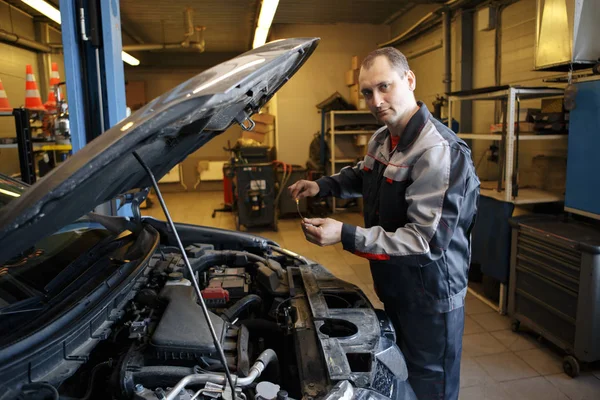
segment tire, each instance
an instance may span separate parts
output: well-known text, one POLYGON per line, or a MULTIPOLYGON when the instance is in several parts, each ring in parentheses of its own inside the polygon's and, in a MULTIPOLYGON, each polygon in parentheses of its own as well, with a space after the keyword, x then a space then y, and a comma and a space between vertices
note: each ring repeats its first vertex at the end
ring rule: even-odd
POLYGON ((563 369, 566 374, 572 378, 573 378, 577 377, 580 373, 580 364, 578 360, 574 357, 570 355, 564 357, 563 362, 563 369))

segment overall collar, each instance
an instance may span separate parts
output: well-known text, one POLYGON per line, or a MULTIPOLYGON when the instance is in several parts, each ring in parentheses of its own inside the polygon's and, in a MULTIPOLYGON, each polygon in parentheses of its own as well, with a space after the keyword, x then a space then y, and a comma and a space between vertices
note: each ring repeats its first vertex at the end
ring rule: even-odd
MULTIPOLYGON (((404 150, 411 146, 415 142, 423 128, 429 119, 431 115, 425 104, 419 100, 418 102, 419 110, 411 117, 400 137, 397 147, 398 150, 404 150)), ((390 159, 390 133, 388 128, 381 130, 376 137, 375 140, 380 144, 378 152, 378 156, 382 158, 388 163, 390 159)))
POLYGON ((403 150, 411 146, 416 140, 419 136, 423 128, 429 119, 431 115, 425 104, 422 102, 418 101, 417 104, 419 108, 416 113, 412 116, 401 135, 397 148, 399 150, 403 150))

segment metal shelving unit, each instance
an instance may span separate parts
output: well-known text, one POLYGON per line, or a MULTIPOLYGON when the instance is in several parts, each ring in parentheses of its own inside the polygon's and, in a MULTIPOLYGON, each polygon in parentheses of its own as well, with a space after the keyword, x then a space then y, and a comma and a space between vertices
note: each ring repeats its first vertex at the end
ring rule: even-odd
MULTIPOLYGON (((329 153, 327 156, 327 161, 326 171, 328 175, 336 173, 342 168, 355 163, 357 159, 364 157, 364 152, 360 147, 351 142, 358 135, 367 135, 366 141, 376 130, 366 129, 351 129, 363 125, 380 125, 372 114, 367 110, 357 110, 355 111, 330 111, 326 113, 323 133, 329 146, 329 153), (336 144, 337 144, 340 154, 336 155, 336 144), (344 129, 341 127, 350 127, 350 129, 344 129)), ((336 198, 331 198, 333 212, 340 209, 336 207, 336 198)))
MULTIPOLYGON (((448 97, 448 121, 452 121, 452 108, 453 102, 470 100, 489 101, 506 101, 506 135, 500 134, 478 133, 457 133, 460 138, 474 140, 486 140, 503 142, 504 152, 504 170, 501 178, 502 182, 498 189, 482 189, 480 194, 499 200, 516 204, 529 204, 562 201, 563 197, 550 192, 534 189, 520 189, 515 196, 512 179, 514 170, 515 154, 515 145, 517 138, 515 131, 515 126, 518 122, 515 117, 517 103, 522 100, 537 99, 562 96, 565 90, 558 88, 531 88, 507 86, 478 89, 470 91, 451 93, 448 97)), ((552 135, 518 134, 518 141, 525 141, 539 140, 546 141, 567 141, 568 135, 552 135)))
MULTIPOLYGON (((525 189, 514 188, 512 180, 513 176, 515 159, 515 145, 517 141, 527 141, 536 140, 551 141, 556 140, 567 141, 568 135, 555 135, 515 134, 515 125, 518 129, 519 121, 515 120, 516 109, 519 101, 524 100, 558 97, 564 95, 564 90, 559 88, 502 86, 451 93, 448 97, 448 115, 449 127, 451 127, 453 102, 462 101, 502 101, 506 103, 505 118, 505 134, 475 133, 457 133, 462 139, 499 141, 503 144, 504 152, 504 162, 503 169, 497 189, 484 188, 486 182, 482 182, 481 195, 501 201, 512 203, 518 205, 559 202, 565 200, 562 195, 542 190, 525 188, 525 189), (517 189, 515 194, 513 189, 517 189)), ((505 315, 507 308, 507 301, 508 289, 506 284, 500 283, 499 304, 495 304, 482 295, 469 288, 470 293, 500 313, 505 315)))
POLYGON ((8 111, 0 111, 0 117, 12 117, 15 121, 17 143, 4 143, 0 144, 0 149, 15 149, 18 151, 21 180, 26 183, 31 184, 35 183, 37 179, 37 172, 34 153, 43 151, 50 152, 52 166, 57 158, 55 152, 68 152, 72 151, 72 144, 58 143, 54 141, 36 142, 32 141, 32 129, 36 129, 30 125, 30 110, 23 108, 15 108, 12 112, 8 111))

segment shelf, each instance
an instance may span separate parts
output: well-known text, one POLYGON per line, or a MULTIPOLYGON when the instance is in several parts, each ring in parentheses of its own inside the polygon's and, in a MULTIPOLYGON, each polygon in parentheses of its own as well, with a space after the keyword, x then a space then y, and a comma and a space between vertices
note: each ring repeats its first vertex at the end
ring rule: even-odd
MULTIPOLYGON (((547 135, 541 135, 528 133, 519 134, 519 140, 566 140, 569 136, 565 134, 547 135)), ((476 139, 487 140, 502 141, 502 134, 492 134, 464 133, 460 133, 456 135, 463 139, 476 139)))
MULTIPOLYGON (((524 188, 520 188, 518 196, 508 201, 509 202, 518 205, 534 204, 559 202, 564 201, 564 196, 551 192, 538 189, 524 188)), ((480 188, 480 195, 487 197, 493 198, 497 200, 506 202, 505 197, 505 191, 499 192, 495 189, 490 189, 480 188)))
MULTIPOLYGON (((358 157, 356 158, 343 158, 335 159, 335 163, 355 163, 358 158, 358 157)), ((330 157, 329 162, 331 162, 332 161, 330 157)))
POLYGON ((332 114, 330 113, 339 114, 367 114, 372 115, 370 111, 368 110, 336 110, 332 111, 328 111, 327 114, 332 114))
POLYGON ((467 100, 501 100, 505 99, 509 96, 509 92, 512 88, 513 93, 522 100, 539 98, 560 96, 564 95, 564 90, 560 88, 541 88, 499 87, 498 89, 494 88, 477 89, 463 92, 456 92, 448 96, 448 101, 467 100))
POLYGON ((51 144, 33 143, 33 147, 34 151, 68 151, 72 150, 72 145, 70 144, 51 144))
MULTIPOLYGON (((32 146, 34 151, 72 151, 72 144, 53 144, 37 143, 33 143, 32 146)), ((17 150, 18 146, 15 142, 14 144, 0 144, 0 148, 13 148, 17 150)))
MULTIPOLYGON (((334 133, 336 135, 347 135, 364 134, 368 134, 372 135, 375 131, 367 130, 339 130, 341 131, 335 130, 334 133)), ((327 132, 330 134, 331 134, 331 132, 327 132)))
POLYGON ((0 111, 0 116, 13 116, 13 115, 12 111, 0 111))

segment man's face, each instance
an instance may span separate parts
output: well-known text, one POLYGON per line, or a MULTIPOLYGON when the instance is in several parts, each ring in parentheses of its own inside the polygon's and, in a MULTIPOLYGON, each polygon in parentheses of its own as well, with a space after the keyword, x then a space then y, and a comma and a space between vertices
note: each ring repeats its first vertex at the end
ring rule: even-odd
POLYGON ((388 126, 393 126, 402 120, 402 117, 409 115, 413 110, 415 106, 414 90, 416 81, 413 71, 408 71, 404 73, 399 73, 397 69, 393 67, 385 56, 378 56, 373 60, 373 64, 368 68, 361 68, 359 79, 359 86, 362 93, 370 110, 377 119, 388 126))

